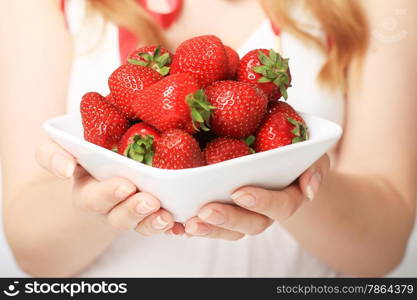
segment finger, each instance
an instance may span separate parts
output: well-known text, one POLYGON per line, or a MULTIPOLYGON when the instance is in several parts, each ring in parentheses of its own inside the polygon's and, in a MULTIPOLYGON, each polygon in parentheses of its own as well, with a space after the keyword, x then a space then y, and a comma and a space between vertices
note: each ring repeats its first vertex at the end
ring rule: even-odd
POLYGON ((274 220, 284 220, 293 215, 300 205, 305 201, 305 197, 298 186, 298 184, 294 184, 280 191, 273 191, 255 187, 245 187, 240 189, 233 193, 231 197, 236 204, 249 210, 255 212, 262 214, 274 220))
POLYGON ((272 220, 268 217, 236 206, 218 203, 210 203, 202 208, 199 212, 198 217, 205 222, 226 229, 239 232, 250 235, 258 234, 262 232, 272 224, 272 220))
POLYGON ((164 232, 171 229, 174 225, 174 220, 171 214, 167 211, 163 209, 159 209, 158 211, 147 217, 141 222, 136 226, 135 230, 139 233, 145 236, 149 236, 160 233, 164 232))
POLYGON ((304 195, 311 201, 317 194, 323 178, 330 168, 330 162, 329 155, 325 154, 311 167, 299 177, 299 185, 304 195))
POLYGON ((197 217, 194 217, 187 222, 185 226, 185 232, 192 236, 197 236, 216 239, 233 240, 238 240, 244 237, 243 233, 230 230, 219 227, 205 223, 197 217))
POLYGON ((166 231, 165 233, 169 235, 176 235, 180 236, 184 234, 185 233, 184 226, 180 223, 175 223, 172 228, 166 231))
POLYGON ((88 181, 80 190, 80 195, 76 198, 75 205, 78 209, 99 214, 107 214, 114 206, 123 201, 136 192, 136 186, 128 180, 121 178, 114 178, 102 181, 97 181, 89 177, 88 181))
POLYGON ((75 158, 70 154, 55 143, 52 142, 42 145, 36 149, 36 159, 40 165, 42 167, 56 176, 63 179, 71 177, 77 164, 75 158))
POLYGON ((160 209, 160 203, 158 199, 149 194, 145 193, 137 193, 130 197, 125 201, 122 202, 110 211, 107 216, 107 220, 110 225, 120 231, 125 231, 133 229, 144 219, 148 216, 160 209))

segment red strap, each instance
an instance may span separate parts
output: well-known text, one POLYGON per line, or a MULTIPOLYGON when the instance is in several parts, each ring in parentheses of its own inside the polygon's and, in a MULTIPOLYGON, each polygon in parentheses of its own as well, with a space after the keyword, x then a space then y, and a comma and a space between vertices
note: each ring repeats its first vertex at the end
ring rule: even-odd
POLYGON ((65 24, 68 30, 68 20, 65 12, 65 8, 66 0, 60 0, 60 9, 64 17, 65 24))
POLYGON ((146 10, 163 29, 166 29, 170 27, 177 19, 181 11, 183 4, 183 0, 166 0, 168 5, 170 9, 170 12, 166 13, 159 13, 154 11, 149 8, 148 1, 151 1, 149 0, 138 0, 139 4, 146 10))
POLYGON ((270 20, 271 27, 273 31, 276 36, 280 36, 281 32, 281 29, 275 24, 271 21, 270 20))
MULTIPOLYGON (((270 20, 271 27, 273 31, 276 36, 280 36, 281 34, 281 29, 275 24, 271 21, 270 20)), ((327 51, 330 51, 332 49, 333 45, 333 41, 327 35, 326 40, 327 51)))
POLYGON ((118 27, 119 39, 119 48, 120 60, 123 64, 126 60, 126 59, 131 52, 135 49, 138 43, 136 36, 126 29, 122 27, 118 27))

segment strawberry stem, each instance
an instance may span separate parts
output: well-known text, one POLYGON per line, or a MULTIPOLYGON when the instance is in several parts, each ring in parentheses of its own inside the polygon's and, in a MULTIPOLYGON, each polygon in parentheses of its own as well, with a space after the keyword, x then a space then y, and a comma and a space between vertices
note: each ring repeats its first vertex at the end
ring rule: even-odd
POLYGON ((296 120, 289 117, 287 119, 290 124, 294 125, 294 129, 290 132, 294 135, 294 138, 292 140, 292 144, 297 143, 303 141, 308 140, 309 136, 308 131, 308 127, 304 124, 296 120))
POLYGON ((135 135, 133 138, 133 143, 128 146, 125 152, 125 156, 132 159, 145 164, 152 166, 152 162, 154 154, 154 146, 153 148, 154 136, 152 135, 147 135, 144 137, 140 135, 135 135))
POLYGON ((127 61, 132 64, 148 67, 150 67, 162 75, 165 76, 169 73, 170 69, 167 65, 171 64, 171 58, 169 53, 165 53, 161 55, 160 52, 161 46, 158 46, 155 50, 153 54, 147 53, 148 52, 141 53, 137 53, 137 55, 144 59, 140 60, 129 58, 127 61))
POLYGON ((263 76, 257 82, 262 83, 272 82, 279 87, 281 94, 285 100, 288 98, 287 89, 290 80, 288 72, 288 59, 282 58, 280 54, 271 49, 267 55, 261 51, 258 52, 258 57, 262 65, 253 67, 253 71, 263 76))
POLYGON ((255 136, 251 135, 249 136, 245 139, 244 140, 245 143, 249 146, 251 146, 255 141, 255 136))
POLYGON ((186 100, 191 112, 192 123, 195 130, 199 131, 200 127, 204 131, 210 131, 210 119, 212 114, 212 110, 216 108, 209 103, 202 89, 201 89, 192 94, 187 95, 186 100))
POLYGON ((251 146, 255 141, 255 136, 251 135, 249 136, 245 139, 243 140, 248 147, 251 154, 257 153, 256 152, 251 146))

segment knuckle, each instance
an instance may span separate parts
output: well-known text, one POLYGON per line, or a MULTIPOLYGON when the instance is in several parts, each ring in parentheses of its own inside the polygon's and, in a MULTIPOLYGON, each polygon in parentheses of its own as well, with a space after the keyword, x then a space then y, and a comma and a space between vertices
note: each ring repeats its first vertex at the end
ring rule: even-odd
POLYGON ((263 192, 259 198, 258 196, 258 200, 256 204, 255 205, 256 210, 259 211, 264 212, 268 211, 271 207, 271 206, 273 199, 272 192, 268 191, 263 192))
POLYGON ((73 202, 75 206, 79 211, 84 212, 90 212, 92 211, 91 206, 91 202, 88 196, 88 191, 87 193, 85 190, 81 191, 77 200, 73 202))
POLYGON ((140 219, 144 217, 138 213, 136 209, 137 203, 137 201, 130 200, 132 201, 126 200, 130 202, 128 204, 127 202, 127 207, 126 207, 128 215, 130 216, 138 219, 139 222, 140 220, 140 219))
POLYGON ((287 199, 283 204, 282 210, 281 211, 280 218, 283 220, 285 220, 289 218, 295 213, 297 209, 297 205, 294 203, 296 202, 291 199, 287 199))
POLYGON ((97 199, 90 197, 86 199, 85 200, 85 207, 88 211, 99 214, 105 213, 104 207, 103 206, 101 202, 97 199))
POLYGON ((123 232, 128 230, 131 229, 129 225, 118 217, 112 214, 109 214, 107 218, 107 221, 110 226, 119 231, 123 231, 123 232))
POLYGON ((228 227, 229 228, 236 228, 239 224, 239 218, 235 217, 236 215, 236 208, 234 207, 229 208, 231 209, 226 209, 220 210, 224 217, 225 217, 225 221, 224 225, 228 227))
POLYGON ((141 235, 141 236, 148 237, 152 236, 152 233, 148 230, 142 225, 140 225, 136 227, 135 231, 141 235))
POLYGON ((269 218, 265 217, 261 217, 259 221, 257 222, 255 226, 253 226, 249 232, 246 234, 251 235, 255 235, 259 234, 263 232, 270 226, 271 222, 269 218))

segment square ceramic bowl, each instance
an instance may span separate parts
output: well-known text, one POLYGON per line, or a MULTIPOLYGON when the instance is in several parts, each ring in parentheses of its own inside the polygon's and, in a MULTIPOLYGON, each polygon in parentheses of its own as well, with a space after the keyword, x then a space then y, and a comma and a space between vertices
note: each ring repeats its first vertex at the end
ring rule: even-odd
POLYGON ((83 129, 79 117, 71 115, 64 115, 49 120, 44 123, 44 129, 53 140, 77 158, 79 164, 98 180, 102 180, 113 177, 123 177, 132 181, 142 191, 148 192, 159 198, 163 207, 172 213, 177 222, 184 222, 197 214, 199 208, 208 202, 217 201, 231 203, 230 196, 233 191, 242 186, 251 185, 274 189, 280 189, 290 184, 303 172, 336 143, 342 134, 340 126, 330 121, 306 114, 301 114, 305 120, 310 130, 310 136, 309 140, 268 151, 238 158, 212 165, 189 169, 177 170, 167 170, 150 167, 88 142, 83 139, 83 129))

